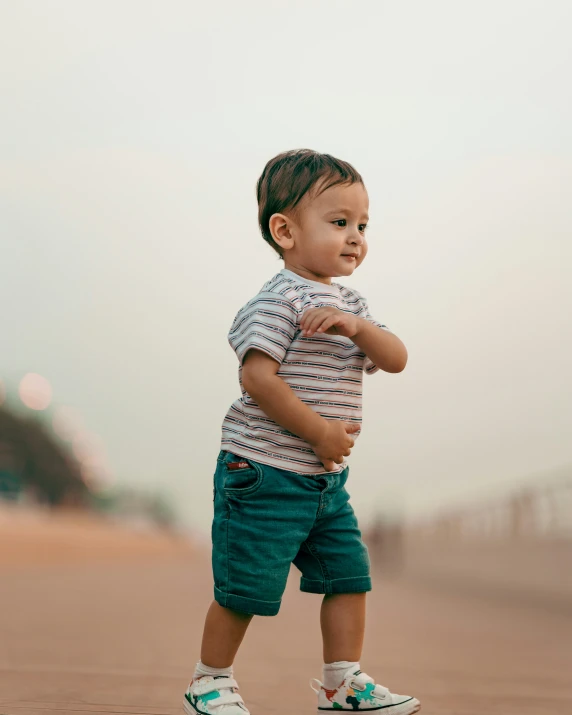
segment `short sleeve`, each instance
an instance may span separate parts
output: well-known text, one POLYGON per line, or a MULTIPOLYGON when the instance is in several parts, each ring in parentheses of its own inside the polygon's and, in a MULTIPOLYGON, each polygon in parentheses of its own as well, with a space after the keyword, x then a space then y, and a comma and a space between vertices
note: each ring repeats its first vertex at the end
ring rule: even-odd
MULTIPOLYGON (((362 309, 360 316, 380 328, 390 332, 386 325, 382 324, 371 316, 366 299, 360 295, 360 301, 362 305, 362 309)), ((379 367, 372 362, 370 358, 366 356, 364 363, 363 370, 368 374, 372 374, 378 371, 379 367)))
POLYGON ((228 336, 229 343, 235 352, 241 364, 247 352, 251 349, 256 349, 267 354, 281 364, 298 328, 298 312, 295 306, 287 297, 270 292, 265 292, 257 295, 239 311, 234 321, 228 336))

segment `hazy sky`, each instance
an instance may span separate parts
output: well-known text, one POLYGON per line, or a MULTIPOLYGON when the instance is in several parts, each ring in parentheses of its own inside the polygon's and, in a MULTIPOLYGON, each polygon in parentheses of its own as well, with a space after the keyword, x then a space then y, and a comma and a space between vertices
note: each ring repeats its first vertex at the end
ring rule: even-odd
POLYGON ((207 534, 210 524, 213 475, 224 413, 239 394, 236 358, 225 337, 236 312, 282 266, 257 231, 254 185, 266 161, 281 150, 306 146, 348 159, 364 176, 371 200, 368 260, 347 282, 367 296, 373 313, 405 341, 411 358, 404 374, 365 376, 364 429, 351 458, 350 494, 363 524, 379 508, 420 516, 470 497, 508 488, 529 474, 572 462, 572 294, 570 275, 572 256, 572 65, 570 49, 572 3, 566 1, 338 1, 230 2, 1 0, 0 9, 0 377, 11 387, 29 370, 47 376, 54 388, 54 405, 73 405, 104 444, 111 470, 120 484, 162 485, 174 495, 185 522, 207 534))

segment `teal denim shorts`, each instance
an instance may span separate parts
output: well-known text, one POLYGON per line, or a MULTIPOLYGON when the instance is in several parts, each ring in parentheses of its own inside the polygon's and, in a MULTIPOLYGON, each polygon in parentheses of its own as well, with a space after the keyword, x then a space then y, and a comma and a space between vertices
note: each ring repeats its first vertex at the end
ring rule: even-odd
POLYGON ((215 599, 221 606, 250 614, 272 616, 278 613, 292 562, 301 572, 300 590, 310 593, 327 594, 367 592, 371 590, 370 565, 368 551, 363 541, 345 486, 348 476, 348 467, 339 473, 312 475, 299 474, 261 464, 223 450, 219 454, 214 480, 214 517, 212 525, 212 560, 215 599))

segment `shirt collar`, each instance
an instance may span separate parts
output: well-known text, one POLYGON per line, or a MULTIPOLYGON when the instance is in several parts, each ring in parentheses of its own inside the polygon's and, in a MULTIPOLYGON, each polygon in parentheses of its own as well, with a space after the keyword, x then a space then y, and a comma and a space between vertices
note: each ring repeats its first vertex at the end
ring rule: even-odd
POLYGON ((312 286, 318 288, 323 292, 329 292, 337 294, 339 293, 337 284, 333 283, 329 285, 316 281, 309 280, 290 270, 285 268, 283 268, 280 273, 293 280, 299 283, 312 286))

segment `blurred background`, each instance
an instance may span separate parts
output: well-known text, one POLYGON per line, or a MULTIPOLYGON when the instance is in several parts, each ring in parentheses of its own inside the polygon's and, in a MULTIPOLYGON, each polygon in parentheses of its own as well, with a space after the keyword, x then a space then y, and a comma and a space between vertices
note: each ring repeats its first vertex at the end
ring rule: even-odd
MULTIPOLYGON (((379 578, 476 594, 568 615, 572 612, 572 281, 572 107, 570 37, 572 6, 567 0, 491 2, 341 0, 213 2, 0 1, 0 565, 11 574, 18 565, 85 564, 86 554, 148 553, 208 553, 212 512, 212 482, 223 416, 239 392, 236 358, 225 337, 236 312, 282 265, 258 233, 254 185, 267 160, 287 148, 309 147, 350 161, 364 177, 371 203, 368 259, 346 283, 366 295, 373 313, 403 339, 411 356, 403 374, 365 377, 363 433, 352 454, 349 490, 379 578)), ((0 651, 0 666, 21 661, 0 651)))

